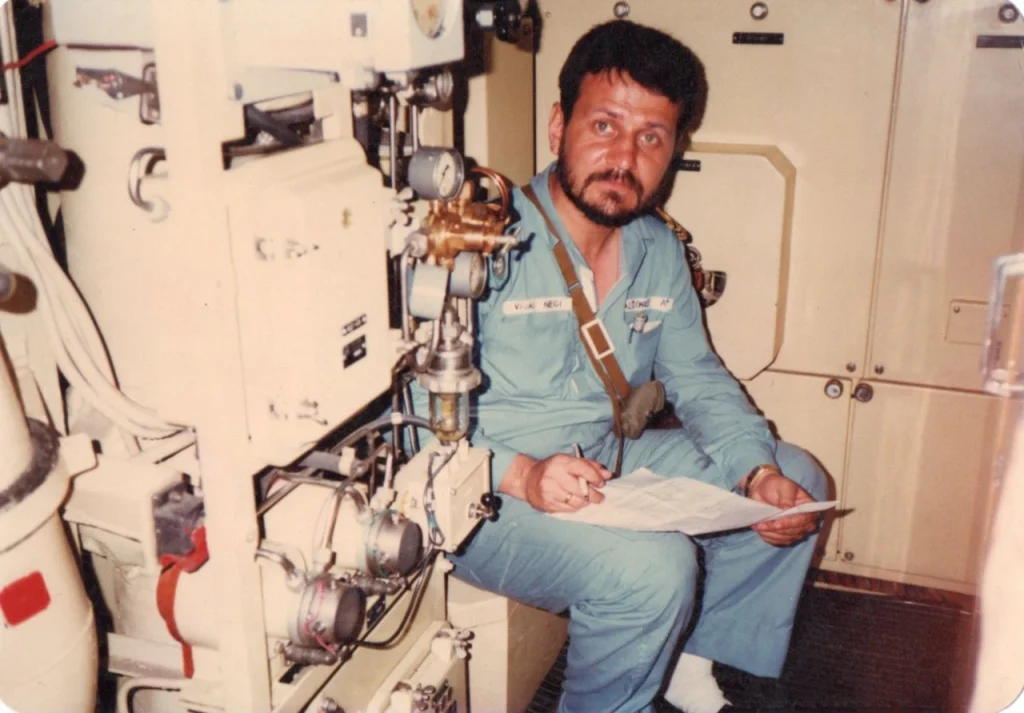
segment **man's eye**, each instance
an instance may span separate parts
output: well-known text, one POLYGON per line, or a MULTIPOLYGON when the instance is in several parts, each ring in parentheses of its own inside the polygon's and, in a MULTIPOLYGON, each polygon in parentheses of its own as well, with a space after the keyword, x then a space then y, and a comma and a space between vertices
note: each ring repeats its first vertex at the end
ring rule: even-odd
POLYGON ((656 134, 650 133, 642 135, 642 141, 645 145, 650 146, 654 146, 658 144, 661 138, 656 134))
POLYGON ((601 134, 605 134, 610 132, 611 126, 609 122, 605 121, 597 121, 594 125, 596 131, 601 134))

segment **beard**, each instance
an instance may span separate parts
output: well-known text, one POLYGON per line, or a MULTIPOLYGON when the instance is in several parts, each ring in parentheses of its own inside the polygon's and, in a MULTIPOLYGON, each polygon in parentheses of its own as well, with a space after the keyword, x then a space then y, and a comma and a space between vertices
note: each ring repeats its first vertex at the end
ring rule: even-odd
POLYGON ((559 152, 556 168, 556 175, 562 190, 576 208, 590 221, 600 226, 612 228, 622 227, 650 210, 656 202, 657 191, 645 199, 642 185, 631 171, 613 169, 588 175, 580 185, 578 178, 569 168, 563 145, 559 152), (584 197, 586 191, 593 183, 606 180, 621 181, 636 197, 636 205, 631 209, 625 207, 621 197, 615 194, 608 194, 599 202, 589 201, 584 197))

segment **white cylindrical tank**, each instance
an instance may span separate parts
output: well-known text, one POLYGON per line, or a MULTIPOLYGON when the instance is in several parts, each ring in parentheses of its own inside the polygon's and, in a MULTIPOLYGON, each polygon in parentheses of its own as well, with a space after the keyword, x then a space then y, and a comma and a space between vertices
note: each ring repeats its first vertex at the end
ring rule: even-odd
POLYGON ((0 595, 5 621, 0 630, 0 650, 3 660, 0 670, 0 700, 14 711, 29 713, 91 713, 95 708, 97 688, 97 641, 92 606, 83 588, 74 554, 67 540, 61 520, 55 510, 44 524, 22 541, 0 554, 0 595))
POLYGON ((0 659, 0 701, 17 711, 37 713, 87 713, 94 710, 97 684, 97 644, 92 605, 84 591, 75 556, 69 543, 58 510, 68 490, 68 475, 58 455, 59 442, 55 433, 36 421, 29 426, 5 364, 3 345, 0 340, 0 535, 0 659))
POLYGON ((33 449, 23 410, 6 365, 5 353, 0 352, 0 441, 3 445, 3 452, 0 458, 0 491, 5 490, 20 477, 28 467, 32 458, 33 449))

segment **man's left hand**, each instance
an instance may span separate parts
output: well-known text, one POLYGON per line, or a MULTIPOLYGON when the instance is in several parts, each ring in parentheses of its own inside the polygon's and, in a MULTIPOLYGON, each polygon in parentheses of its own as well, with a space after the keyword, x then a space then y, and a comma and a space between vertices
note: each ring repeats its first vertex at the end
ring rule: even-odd
MULTIPOLYGON (((815 500, 808 493, 793 481, 776 472, 769 472, 758 477, 749 491, 749 498, 784 509, 815 500)), ((756 524, 751 527, 765 542, 774 546, 788 546, 817 531, 818 513, 808 513, 756 524)))

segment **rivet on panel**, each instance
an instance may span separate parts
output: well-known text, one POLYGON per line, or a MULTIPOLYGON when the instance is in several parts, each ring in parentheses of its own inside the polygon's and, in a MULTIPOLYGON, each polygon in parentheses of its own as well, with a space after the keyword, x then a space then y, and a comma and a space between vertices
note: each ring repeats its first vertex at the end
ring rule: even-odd
POLYGON ((856 363, 852 362, 848 362, 845 366, 846 371, 852 373, 856 371, 857 367, 856 363))
POLYGON ((627 2, 621 0, 615 3, 613 10, 614 16, 619 19, 624 19, 630 14, 631 8, 628 2, 627 2))
POLYGON ((852 552, 848 551, 843 554, 843 559, 848 562, 852 562, 855 558, 855 554, 852 552))
POLYGON ((826 384, 824 390, 825 393, 829 398, 834 399, 839 398, 842 394, 844 389, 843 384, 839 379, 830 379, 826 384))
POLYGON ((879 364, 874 366, 874 370, 875 374, 879 375, 883 374, 885 370, 884 365, 879 364))
POLYGON ((753 19, 758 20, 762 20, 766 18, 770 12, 767 4, 763 2, 755 2, 750 9, 750 14, 753 19))

